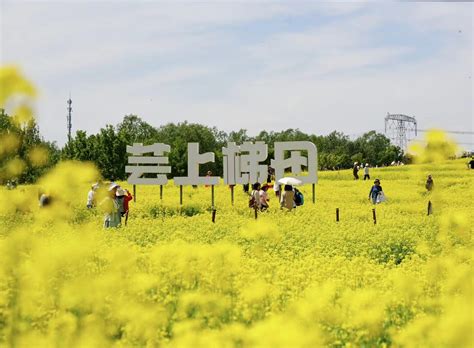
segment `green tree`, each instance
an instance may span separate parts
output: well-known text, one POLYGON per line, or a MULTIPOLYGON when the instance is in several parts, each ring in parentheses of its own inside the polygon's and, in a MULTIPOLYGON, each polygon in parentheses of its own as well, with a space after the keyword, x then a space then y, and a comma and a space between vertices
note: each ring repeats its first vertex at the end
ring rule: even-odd
POLYGON ((158 133, 157 129, 141 119, 141 118, 135 115, 126 115, 121 123, 117 124, 117 131, 120 136, 126 141, 128 145, 132 145, 134 143, 152 144, 157 138, 158 133))
MULTIPOLYGON (((43 139, 40 133, 39 128, 34 119, 20 125, 12 121, 12 118, 2 110, 0 114, 0 139, 6 139, 5 136, 9 136, 11 140, 13 137, 17 145, 15 150, 0 156, 0 168, 2 168, 13 159, 19 159, 26 165, 21 174, 16 177, 10 179, 16 179, 20 183, 32 183, 58 162, 59 158, 59 150, 54 142, 48 142, 43 139), (39 164, 31 160, 30 155, 34 149, 41 149, 46 152, 44 154, 45 159, 44 163, 39 164)), ((0 181, 4 181, 8 178, 1 175, 0 181)))
POLYGON ((354 148, 355 152, 362 155, 359 162, 366 162, 372 165, 385 165, 395 161, 400 160, 403 154, 399 148, 391 144, 389 139, 386 136, 375 131, 369 131, 354 141, 354 148))

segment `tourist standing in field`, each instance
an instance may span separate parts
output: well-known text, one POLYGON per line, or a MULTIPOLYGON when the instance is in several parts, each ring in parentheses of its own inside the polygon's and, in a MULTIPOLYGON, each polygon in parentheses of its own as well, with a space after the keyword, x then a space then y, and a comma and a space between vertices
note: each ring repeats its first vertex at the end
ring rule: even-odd
POLYGON ((39 198, 39 207, 42 208, 47 206, 51 204, 51 196, 44 193, 42 193, 39 198))
POLYGON ((88 209, 90 209, 96 206, 96 200, 95 196, 98 186, 99 185, 95 184, 93 186, 92 184, 90 191, 88 192, 87 201, 86 205, 88 209))
POLYGON ((243 184, 243 191, 244 193, 248 193, 249 191, 250 186, 248 182, 247 184, 243 184))
POLYGON ((285 184, 283 193, 281 194, 280 205, 281 209, 285 208, 289 211, 291 211, 295 205, 294 199, 295 195, 295 194, 291 185, 286 185, 285 184))
POLYGON ((260 183, 254 183, 252 186, 252 191, 250 195, 249 204, 249 208, 256 209, 260 209, 260 204, 261 200, 260 195, 260 183))
POLYGON ((125 190, 120 187, 119 187, 116 192, 116 198, 115 198, 118 204, 118 211, 121 217, 123 217, 125 214, 125 206, 124 202, 125 194, 125 190))
MULTIPOLYGON (((206 176, 206 178, 210 178, 212 175, 213 174, 212 171, 208 170, 206 176)), ((209 187, 211 185, 207 185, 206 183, 205 187, 209 187)))
POLYGON ((125 221, 125 225, 127 225, 129 213, 129 203, 133 198, 133 197, 129 191, 125 189, 125 192, 126 194, 124 198, 124 209, 125 221))
POLYGON ((470 162, 468 162, 468 168, 473 169, 474 169, 474 157, 472 157, 470 162))
POLYGON ((274 172, 275 172, 273 168, 270 166, 268 166, 267 169, 267 184, 271 183, 274 176, 274 172))
POLYGON ((119 208, 119 212, 121 216, 121 217, 125 217, 125 225, 126 225, 128 221, 129 207, 129 203, 133 198, 129 191, 125 189, 119 188, 116 194, 119 208))
POLYGON ((269 198, 267 193, 269 185, 263 185, 261 188, 260 192, 259 190, 260 200, 260 209, 263 211, 269 208, 269 204, 268 203, 270 199, 269 198))
POLYGON ((366 180, 370 180, 369 169, 369 165, 370 164, 366 163, 364 169, 364 176, 363 180, 365 181, 366 180))
POLYGON ((280 197, 280 192, 281 188, 280 183, 279 185, 276 181, 273 187, 273 189, 275 193, 276 197, 278 197, 278 201, 280 197))
POLYGON ((358 180, 359 178, 358 173, 359 169, 358 162, 354 162, 353 171, 354 180, 358 180))
POLYGON ((375 179, 374 184, 371 189, 369 193, 369 198, 372 202, 373 204, 377 204, 382 202, 383 201, 384 201, 383 191, 381 185, 380 186, 380 181, 379 179, 375 179))
POLYGON ((105 228, 115 227, 119 227, 121 223, 121 219, 119 202, 116 198, 117 191, 120 187, 115 183, 111 183, 108 189, 108 196, 101 203, 105 211, 104 224, 105 228))
POLYGON ((431 175, 428 175, 427 180, 425 186, 425 187, 427 190, 428 191, 432 191, 434 187, 434 182, 431 175))

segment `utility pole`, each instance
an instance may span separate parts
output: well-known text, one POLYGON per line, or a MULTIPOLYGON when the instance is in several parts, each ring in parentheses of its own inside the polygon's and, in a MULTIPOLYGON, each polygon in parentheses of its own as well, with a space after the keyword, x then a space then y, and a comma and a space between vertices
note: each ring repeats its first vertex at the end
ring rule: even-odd
POLYGON ((393 143, 399 147, 406 152, 408 143, 413 137, 417 135, 417 122, 415 117, 408 116, 401 114, 389 114, 389 112, 385 118, 385 134, 393 143))
POLYGON ((71 108, 72 102, 70 95, 69 98, 67 101, 68 106, 67 108, 68 112, 67 119, 68 139, 68 142, 72 141, 71 140, 72 119, 72 106, 71 108))

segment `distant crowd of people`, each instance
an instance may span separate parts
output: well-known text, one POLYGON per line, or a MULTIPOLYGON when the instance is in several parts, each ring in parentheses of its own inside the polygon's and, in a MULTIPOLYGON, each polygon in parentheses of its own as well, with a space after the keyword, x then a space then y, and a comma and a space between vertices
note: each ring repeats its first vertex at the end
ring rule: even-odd
MULTIPOLYGON (((127 225, 129 213, 129 202, 134 198, 128 190, 124 189, 117 184, 113 182, 108 185, 106 197, 98 204, 105 210, 104 225, 105 228, 118 227, 122 225, 122 218, 126 219, 124 225, 127 225)), ((94 184, 88 193, 86 205, 88 209, 92 209, 97 205, 96 194, 100 184, 94 184)))
POLYGON ((353 169, 352 168, 354 180, 358 180, 359 179, 359 175, 358 174, 360 169, 363 169, 364 173, 363 181, 364 180, 370 180, 369 165, 368 163, 365 163, 365 165, 361 164, 357 163, 359 162, 354 162, 353 169))
MULTIPOLYGON (((287 184, 283 185, 277 182, 273 183, 275 171, 270 166, 268 172, 267 183, 262 185, 259 183, 253 183, 251 193, 248 184, 243 185, 243 189, 249 196, 249 208, 264 212, 270 208, 270 197, 268 193, 269 188, 273 188, 276 198, 278 207, 283 210, 290 211, 304 204, 304 194, 292 185, 287 184)), ((97 192, 103 184, 97 183, 92 185, 87 195, 86 207, 91 210, 97 206, 101 206, 105 212, 104 223, 104 228, 117 227, 122 226, 122 219, 125 219, 124 225, 127 224, 129 212, 129 202, 134 198, 129 191, 112 182, 108 186, 106 195, 98 205, 97 200, 97 192)), ((380 179, 375 179, 374 183, 369 192, 369 200, 374 204, 379 204, 387 200, 381 185, 380 179)), ((358 171, 363 169, 364 173, 363 180, 370 180, 370 167, 369 163, 361 164, 355 162, 352 170, 354 181, 359 179, 358 171)), ((40 207, 45 207, 51 204, 52 200, 51 195, 39 191, 38 198, 40 207)), ((427 192, 433 191, 434 187, 434 181, 431 174, 427 176, 425 187, 427 192)), ((14 189, 17 185, 15 181, 7 181, 7 189, 14 189)), ((469 169, 474 169, 474 156, 467 164, 469 169)), ((211 176, 212 172, 209 171, 206 175, 211 176)))
MULTIPOLYGON (((282 209, 289 211, 304 204, 304 196, 297 188, 291 185, 283 185, 276 183, 272 186, 275 193, 276 198, 278 202, 278 206, 282 209), (283 192, 281 192, 282 185, 283 186, 283 192)), ((262 211, 266 211, 269 207, 270 198, 268 194, 268 190, 271 186, 268 184, 261 185, 259 182, 252 185, 252 190, 249 197, 249 208, 262 211)))

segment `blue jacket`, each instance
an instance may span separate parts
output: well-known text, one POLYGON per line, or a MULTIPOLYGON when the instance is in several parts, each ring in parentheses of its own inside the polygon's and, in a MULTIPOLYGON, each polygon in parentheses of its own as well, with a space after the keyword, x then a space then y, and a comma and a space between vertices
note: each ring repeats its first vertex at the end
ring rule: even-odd
POLYGON ((381 186, 373 185, 369 193, 369 198, 376 199, 377 195, 381 192, 382 192, 382 188, 381 186))

